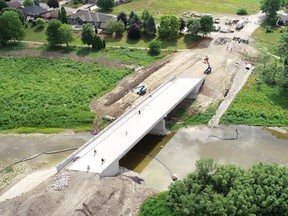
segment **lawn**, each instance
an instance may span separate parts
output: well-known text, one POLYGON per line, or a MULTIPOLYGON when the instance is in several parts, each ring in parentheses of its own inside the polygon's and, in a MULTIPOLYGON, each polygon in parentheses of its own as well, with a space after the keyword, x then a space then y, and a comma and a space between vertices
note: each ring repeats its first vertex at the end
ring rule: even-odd
POLYGON ((85 63, 69 60, 26 57, 28 58, 0 57, 0 108, 1 112, 0 119, 0 130, 4 130, 16 128, 87 128, 91 128, 95 113, 90 112, 89 106, 92 99, 97 98, 113 88, 122 78, 133 71, 130 69, 115 69, 104 67, 94 63, 85 62, 85 63))
MULTIPOLYGON (((46 31, 47 23, 45 27, 34 26, 34 27, 29 23, 27 28, 25 30, 25 36, 23 40, 26 41, 39 42, 46 43, 46 31)), ((74 40, 69 44, 74 45, 83 45, 81 39, 81 31, 74 31, 74 40)))
POLYGON ((243 89, 238 94, 234 100, 232 104, 221 120, 222 123, 235 124, 257 125, 262 126, 288 126, 288 91, 281 88, 277 86, 268 86, 265 84, 257 83, 257 75, 253 74, 249 79, 243 89))
POLYGON ((248 13, 251 14, 258 12, 260 9, 260 0, 192 0, 180 0, 182 1, 174 0, 133 0, 129 3, 117 6, 113 8, 113 14, 117 14, 122 11, 123 11, 129 14, 132 11, 136 12, 140 14, 145 8, 157 18, 163 15, 171 14, 176 15, 181 15, 182 12, 190 11, 202 13, 219 14, 236 14, 237 10, 242 7, 247 9, 248 13))
POLYGON ((255 46, 259 49, 264 51, 264 52, 266 51, 262 49, 264 48, 268 49, 269 52, 275 54, 275 45, 277 45, 280 37, 280 32, 281 28, 277 27, 274 27, 272 33, 266 33, 266 29, 267 23, 263 23, 260 27, 256 29, 257 30, 253 33, 253 37, 256 39, 256 43, 255 46))

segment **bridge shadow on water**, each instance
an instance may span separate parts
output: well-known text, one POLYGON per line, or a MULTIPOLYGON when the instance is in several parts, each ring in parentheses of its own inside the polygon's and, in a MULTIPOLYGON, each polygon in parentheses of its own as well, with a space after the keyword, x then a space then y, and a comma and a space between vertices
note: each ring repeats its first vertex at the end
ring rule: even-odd
POLYGON ((173 136, 174 136, 175 132, 171 132, 173 133, 170 133, 165 136, 151 135, 147 135, 137 144, 121 159, 119 163, 121 167, 122 166, 125 167, 138 173, 142 172, 147 165, 153 160, 153 156, 157 158, 157 155, 161 150, 169 141, 173 136))

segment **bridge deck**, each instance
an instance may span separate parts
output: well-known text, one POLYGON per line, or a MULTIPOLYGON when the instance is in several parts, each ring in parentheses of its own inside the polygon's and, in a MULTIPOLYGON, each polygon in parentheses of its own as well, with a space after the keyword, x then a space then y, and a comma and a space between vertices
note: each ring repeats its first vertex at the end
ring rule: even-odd
POLYGON ((105 169, 117 160, 119 160, 141 139, 160 121, 173 109, 198 86, 202 84, 202 79, 197 79, 179 78, 167 83, 151 95, 147 95, 145 100, 134 108, 132 108, 118 120, 107 130, 75 156, 80 157, 69 165, 69 169, 72 170, 86 171, 89 164, 90 172, 93 172, 101 174, 105 169), (103 164, 101 161, 102 158, 106 160, 103 164), (96 150, 96 154, 94 154, 94 149, 96 150), (138 113, 140 109, 141 114, 138 113))

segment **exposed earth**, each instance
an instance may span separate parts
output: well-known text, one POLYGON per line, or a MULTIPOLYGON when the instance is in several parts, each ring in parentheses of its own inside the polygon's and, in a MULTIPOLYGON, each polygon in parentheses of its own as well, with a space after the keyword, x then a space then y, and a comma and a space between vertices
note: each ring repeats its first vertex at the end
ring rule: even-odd
MULTIPOLYGON (((239 36, 245 39, 250 39, 249 42, 253 42, 251 36, 253 32, 259 25, 263 19, 263 15, 261 13, 247 17, 248 23, 243 30, 239 32, 223 34, 224 33, 213 33, 207 38, 200 42, 196 48, 189 50, 182 50, 172 54, 154 65, 143 69, 139 69, 134 73, 123 80, 119 84, 115 89, 98 100, 93 102, 91 106, 92 110, 101 115, 109 115, 115 117, 120 116, 123 112, 143 98, 134 93, 130 92, 130 89, 143 83, 146 86, 148 93, 151 92, 172 76, 196 78, 201 77, 205 78, 205 83, 199 95, 196 100, 189 109, 199 111, 203 111, 211 104, 218 104, 222 101, 225 105, 221 106, 210 125, 216 127, 221 116, 230 103, 245 82, 251 71, 245 70, 245 65, 250 62, 243 61, 243 53, 253 55, 257 53, 255 49, 249 45, 241 43, 237 43, 231 39, 235 36, 239 36), (208 56, 210 64, 212 68, 212 73, 207 76, 203 73, 207 66, 203 59, 208 56), (224 96, 225 88, 230 90, 226 98, 224 96)), ((139 178, 135 173, 133 179, 122 175, 106 178, 99 179, 99 177, 91 173, 79 173, 75 172, 69 173, 64 170, 57 176, 54 175, 39 185, 43 180, 32 183, 27 180, 25 184, 37 186, 30 190, 22 183, 21 187, 25 189, 20 191, 18 194, 13 194, 19 185, 11 185, 0 193, 0 215, 101 215, 136 215, 143 200, 148 196, 156 192, 141 181, 138 185, 139 178), (3 196, 5 191, 6 197, 14 197, 21 194, 18 198, 7 200, 3 196)))

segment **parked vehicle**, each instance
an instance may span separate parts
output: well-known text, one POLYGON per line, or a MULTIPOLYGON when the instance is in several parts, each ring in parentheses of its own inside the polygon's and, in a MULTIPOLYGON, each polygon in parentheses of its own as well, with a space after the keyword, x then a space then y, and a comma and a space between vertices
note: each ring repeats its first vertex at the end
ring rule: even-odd
POLYGON ((245 24, 245 19, 242 19, 236 23, 236 29, 239 30, 243 28, 245 24))

